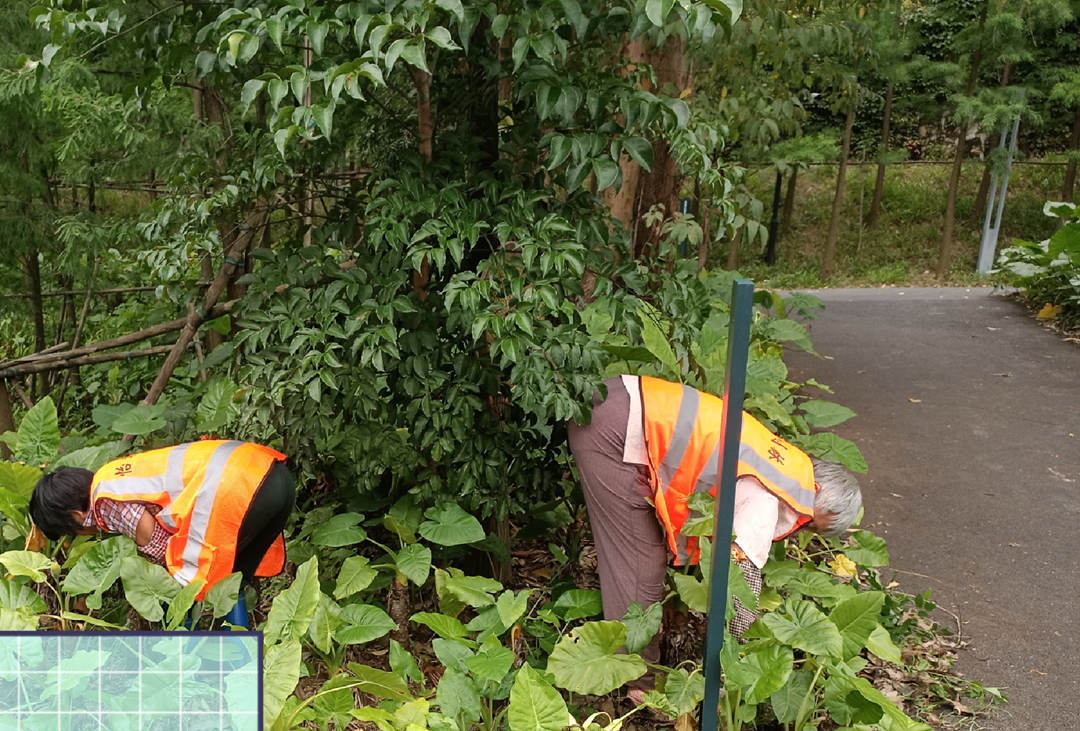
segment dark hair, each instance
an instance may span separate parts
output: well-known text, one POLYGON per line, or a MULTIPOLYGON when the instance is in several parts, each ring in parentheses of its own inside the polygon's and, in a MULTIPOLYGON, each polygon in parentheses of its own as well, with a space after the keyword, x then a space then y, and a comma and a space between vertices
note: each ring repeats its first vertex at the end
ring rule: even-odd
POLYGON ((77 529, 81 527, 70 511, 79 510, 84 511, 89 509, 90 489, 94 473, 86 469, 70 467, 61 467, 42 477, 35 487, 31 497, 29 506, 31 517, 35 525, 51 540, 57 540, 64 535, 74 535, 77 529))

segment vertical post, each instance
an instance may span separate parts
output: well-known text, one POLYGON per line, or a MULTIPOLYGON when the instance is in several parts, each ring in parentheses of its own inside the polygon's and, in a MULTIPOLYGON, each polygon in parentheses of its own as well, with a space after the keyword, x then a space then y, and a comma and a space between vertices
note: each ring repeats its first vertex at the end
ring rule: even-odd
POLYGON ((745 391, 750 329, 752 317, 754 283, 747 279, 741 278, 734 281, 732 291, 732 310, 730 323, 724 391, 724 407, 721 425, 721 461, 720 480, 714 515, 714 545, 711 577, 709 610, 704 654, 705 688, 701 731, 715 731, 718 727, 718 705, 722 670, 720 660, 726 626, 726 611, 729 568, 729 547, 732 528, 737 464, 741 437, 742 407, 745 391))
POLYGON ((772 206, 771 218, 769 227, 765 262, 770 266, 776 265, 779 224, 779 218, 781 202, 783 176, 778 166, 776 173, 772 206))
MULTIPOLYGON (((691 199, 688 197, 683 197, 680 201, 680 213, 685 216, 691 212, 691 199)), ((679 251, 679 258, 686 258, 689 243, 688 239, 684 239, 680 242, 679 251)))

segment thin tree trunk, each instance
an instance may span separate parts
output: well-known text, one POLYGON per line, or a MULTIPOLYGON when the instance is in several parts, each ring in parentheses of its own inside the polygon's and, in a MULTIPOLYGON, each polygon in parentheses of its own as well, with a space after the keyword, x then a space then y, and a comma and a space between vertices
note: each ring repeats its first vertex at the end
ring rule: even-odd
MULTIPOLYGON (((72 349, 78 348, 85 324, 89 314, 95 280, 101 261, 100 257, 94 259, 94 264, 87 283, 87 289, 79 319, 76 325, 71 344, 72 349)), ((74 380, 78 384, 80 377, 78 369, 72 368, 65 373, 57 401, 57 409, 61 407, 70 381, 74 380)))
MULTIPOLYGON (((236 268, 235 262, 244 255, 260 228, 266 224, 267 214, 261 211, 249 214, 245 222, 246 229, 240 232, 233 246, 227 251, 221 268, 205 294, 201 312, 206 313, 215 305, 236 268)), ((154 404, 160 397, 180 360, 205 317, 196 311, 193 317, 189 315, 178 339, 168 356, 142 403, 148 405, 154 404)))
POLYGON ((698 273, 702 272, 705 268, 707 264, 710 241, 711 241, 710 224, 711 211, 707 200, 700 200, 700 210, 702 233, 702 239, 699 246, 698 257, 698 273))
POLYGON ((768 265, 775 265, 776 261, 776 250, 778 242, 778 234, 781 202, 783 177, 778 167, 776 171, 771 214, 765 260, 768 265))
MULTIPOLYGON (((23 274, 24 284, 29 300, 31 318, 35 335, 35 352, 39 352, 45 349, 46 341, 43 308, 43 301, 41 295, 40 269, 38 251, 34 250, 23 258, 23 274)), ((31 391, 34 398, 43 391, 41 379, 35 378, 31 386, 31 391)))
MULTIPOLYGON (((1062 191, 1062 201, 1071 202, 1074 197, 1077 174, 1077 162, 1074 157, 1067 164, 1062 191)), ((1080 106, 1078 106, 1074 112, 1074 119, 1070 143, 1070 150, 1075 154, 1080 152, 1080 106)))
MULTIPOLYGON (((874 228, 877 224, 881 208, 886 169, 884 160, 879 160, 872 202, 867 223, 868 228, 874 228)), ((885 154, 888 148, 894 92, 894 84, 890 81, 887 86, 885 106, 883 116, 881 151, 881 155, 885 154)))
MULTIPOLYGON (((203 343, 205 346, 205 351, 208 355, 221 344, 224 339, 219 331, 209 328, 202 336, 203 343)), ((201 278, 205 281, 212 281, 214 277, 215 273, 214 263, 210 254, 206 254, 200 261, 201 278)), ((235 237, 227 231, 218 229, 222 239, 223 250, 228 250, 235 237)))
MULTIPOLYGON (((0 379, 0 434, 10 431, 15 431, 15 426, 12 407, 7 387, 7 383, 4 379, 0 379)), ((11 451, 4 442, 0 441, 0 458, 9 459, 13 456, 11 451)))
MULTIPOLYGON (((417 95, 418 137, 418 150, 428 163, 433 159, 433 132, 434 128, 431 99, 431 74, 415 67, 409 66, 417 95)), ((427 299, 430 280, 430 264, 426 257, 422 260, 419 270, 414 270, 412 275, 414 290, 422 301, 427 299)))
POLYGON ((740 228, 731 240, 730 245, 726 270, 731 271, 736 270, 738 265, 738 252, 745 229, 740 228))
MULTIPOLYGON (((954 253, 953 238, 956 202, 964 157, 966 152, 966 124, 960 124, 957 134, 955 157, 950 176, 940 252, 936 273, 938 280, 947 280, 954 253)), ((972 56, 966 92, 967 97, 974 96, 983 52, 981 41, 972 56)), ((989 0, 984 0, 980 12, 977 37, 982 37, 988 10, 989 0)))
POLYGON ((797 185, 797 176, 799 169, 797 166, 793 166, 786 193, 783 211, 782 230, 787 233, 791 229, 795 202, 797 185))
POLYGON ((855 106, 853 102, 848 112, 844 130, 841 154, 829 227, 821 269, 821 280, 825 281, 832 275, 835 265, 836 244, 838 235, 839 221, 846 189, 846 174, 852 133, 855 115, 855 106))

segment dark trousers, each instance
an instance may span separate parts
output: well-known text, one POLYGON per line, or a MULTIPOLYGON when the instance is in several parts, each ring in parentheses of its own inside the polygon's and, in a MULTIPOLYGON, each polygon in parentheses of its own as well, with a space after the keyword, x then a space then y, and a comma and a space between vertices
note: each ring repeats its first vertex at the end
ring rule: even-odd
POLYGON ((283 463, 277 462, 269 471, 254 495, 238 532, 237 549, 232 570, 242 572, 245 583, 250 583, 259 564, 276 538, 281 534, 293 509, 295 498, 295 486, 292 474, 283 463))

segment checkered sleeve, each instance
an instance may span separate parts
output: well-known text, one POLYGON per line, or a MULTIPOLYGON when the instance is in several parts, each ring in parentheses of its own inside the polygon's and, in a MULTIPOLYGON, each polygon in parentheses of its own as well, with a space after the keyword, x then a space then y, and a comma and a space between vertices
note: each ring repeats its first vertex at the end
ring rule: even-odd
MULTIPOLYGON (((730 633, 738 639, 756 620, 759 615, 756 611, 743 606, 739 599, 734 598, 735 614, 730 623, 730 633)), ((742 558, 742 560, 738 560, 738 564, 743 571, 748 584, 756 597, 760 597, 763 585, 762 575, 760 570, 753 562, 746 558, 742 558)))
MULTIPOLYGON (((139 522, 148 509, 154 514, 160 510, 159 506, 139 502, 121 501, 101 498, 96 502, 97 512, 101 519, 101 527, 104 531, 126 535, 134 540, 139 522)), ((139 550, 153 562, 164 565, 165 550, 170 535, 156 520, 150 541, 144 546, 140 546, 139 550)))

